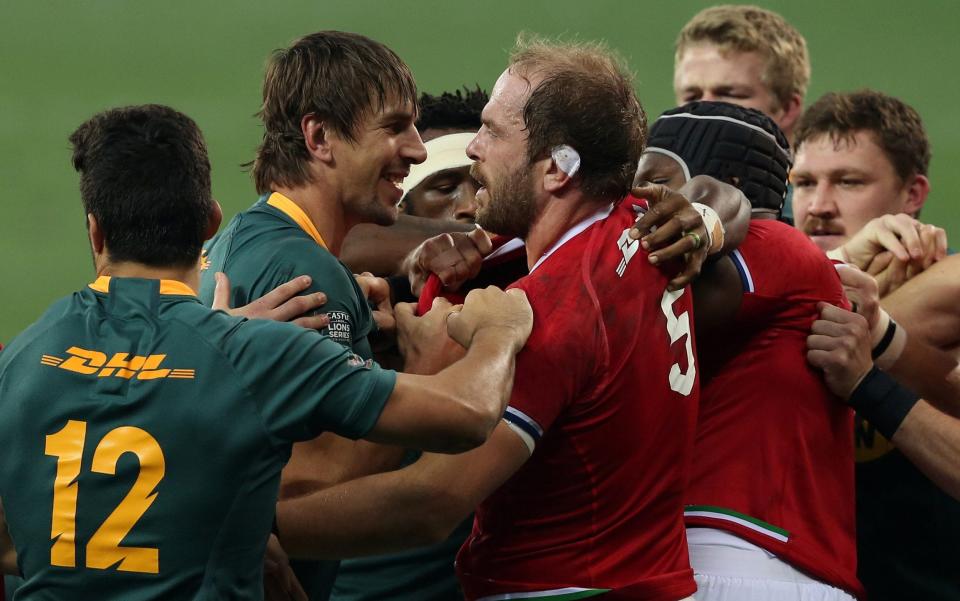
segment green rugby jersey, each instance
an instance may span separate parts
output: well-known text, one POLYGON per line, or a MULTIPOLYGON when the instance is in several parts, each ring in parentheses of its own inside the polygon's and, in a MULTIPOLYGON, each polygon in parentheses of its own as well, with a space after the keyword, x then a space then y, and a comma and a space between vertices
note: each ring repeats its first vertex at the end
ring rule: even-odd
MULTIPOLYGON (((328 251, 325 243, 314 225, 300 207, 280 193, 262 195, 251 208, 235 216, 222 231, 207 243, 202 261, 201 299, 207 304, 212 304, 215 286, 214 274, 218 271, 226 272, 231 282, 231 305, 237 307, 253 301, 297 276, 310 274, 313 283, 307 292, 325 292, 328 301, 319 311, 329 314, 330 326, 321 331, 367 360, 373 357, 367 337, 374 327, 372 313, 350 270, 328 251)), ((291 565, 311 601, 327 601, 339 566, 338 561, 292 561, 291 565)))
POLYGON ((182 282, 102 277, 88 288, 58 302, 0 354, 0 493, 25 582, 16 599, 69 599, 73 600, 262 599, 262 561, 276 503, 280 474, 294 441, 310 439, 327 429, 356 439, 372 429, 394 387, 396 375, 360 358, 322 335, 288 324, 237 318, 206 308, 182 282))
POLYGON ((215 285, 214 274, 218 271, 226 272, 231 282, 231 302, 234 307, 250 303, 278 286, 300 275, 310 275, 313 281, 308 292, 324 292, 329 300, 320 310, 330 316, 330 326, 322 332, 366 359, 372 356, 367 338, 374 326, 372 313, 350 270, 328 251, 319 233, 304 212, 294 203, 279 193, 263 196, 249 209, 236 215, 223 230, 207 243, 203 260, 200 296, 205 304, 212 304, 215 285))

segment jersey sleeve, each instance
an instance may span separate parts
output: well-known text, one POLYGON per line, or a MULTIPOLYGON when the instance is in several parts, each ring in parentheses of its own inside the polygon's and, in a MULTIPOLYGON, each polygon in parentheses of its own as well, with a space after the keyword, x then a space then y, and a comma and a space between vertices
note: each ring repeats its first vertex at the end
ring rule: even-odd
POLYGON ((313 439, 325 430, 350 438, 361 438, 374 427, 396 384, 396 373, 382 368, 372 361, 364 359, 325 336, 293 325, 258 320, 242 321, 232 332, 229 347, 232 361, 246 388, 253 397, 266 429, 275 444, 313 439))
POLYGON ((572 324, 583 326, 582 317, 558 315, 554 312, 548 313, 537 311, 540 298, 531 293, 529 297, 534 308, 534 328, 524 348, 517 356, 513 391, 504 418, 511 427, 526 434, 525 442, 537 444, 564 409, 578 397, 581 383, 595 360, 596 352, 590 336, 580 338, 580 344, 568 344, 573 338, 569 330, 572 324))

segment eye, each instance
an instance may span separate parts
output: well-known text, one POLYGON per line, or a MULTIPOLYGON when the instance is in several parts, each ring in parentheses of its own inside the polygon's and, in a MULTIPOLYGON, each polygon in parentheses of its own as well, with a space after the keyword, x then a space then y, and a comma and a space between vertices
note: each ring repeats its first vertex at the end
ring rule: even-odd
POLYGON ((863 185, 864 181, 860 179, 856 178, 842 178, 839 183, 842 186, 850 188, 851 187, 858 187, 863 185))
POLYGON ((814 180, 807 179, 803 178, 798 178, 791 182, 795 188, 799 188, 801 189, 806 188, 810 188, 815 187, 816 183, 814 180))

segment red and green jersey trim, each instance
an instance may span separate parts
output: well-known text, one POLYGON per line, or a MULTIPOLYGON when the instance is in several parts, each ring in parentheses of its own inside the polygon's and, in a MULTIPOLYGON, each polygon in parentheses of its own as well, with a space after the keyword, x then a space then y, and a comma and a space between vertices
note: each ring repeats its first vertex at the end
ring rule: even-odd
POLYGON ((525 599, 533 599, 551 601, 572 601, 589 598, 609 592, 612 589, 607 589, 570 587, 551 589, 552 590, 505 593, 487 596, 477 599, 477 601, 503 601, 525 599))
POLYGON ((723 507, 704 505, 689 505, 685 507, 684 516, 688 518, 693 517, 706 518, 733 523, 785 543, 789 541, 790 535, 789 531, 751 516, 723 507))

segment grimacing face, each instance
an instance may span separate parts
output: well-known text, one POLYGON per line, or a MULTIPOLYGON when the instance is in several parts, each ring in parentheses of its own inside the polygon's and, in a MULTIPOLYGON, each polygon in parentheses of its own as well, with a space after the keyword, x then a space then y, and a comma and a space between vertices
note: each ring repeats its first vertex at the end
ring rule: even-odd
POLYGON ((535 83, 511 73, 508 69, 498 79, 482 114, 482 126, 467 148, 467 154, 474 162, 470 172, 481 186, 476 194, 477 207, 477 221, 482 227, 498 234, 525 238, 536 214, 536 202, 533 178, 527 154, 527 138, 522 113, 525 104, 535 83))
POLYGON ((355 142, 339 138, 334 133, 328 133, 336 162, 337 183, 341 192, 345 209, 351 219, 359 223, 374 223, 380 225, 390 225, 396 221, 398 214, 397 206, 404 194, 400 183, 409 172, 410 165, 423 162, 426 157, 426 150, 415 126, 415 111, 413 106, 388 102, 382 111, 365 114, 357 128, 358 133, 355 142))
POLYGON ((454 220, 466 223, 475 223, 477 209, 476 194, 480 184, 470 175, 470 166, 463 166, 439 171, 430 175, 418 184, 404 196, 401 207, 407 214, 427 218, 445 220, 454 220))
POLYGON ((674 159, 662 153, 648 149, 641 154, 634 182, 635 185, 645 182, 660 184, 674 190, 679 189, 687 182, 682 166, 674 159))
POLYGON ((781 120, 785 113, 783 106, 764 80, 766 61, 758 52, 723 51, 719 46, 707 42, 687 46, 676 65, 674 76, 674 88, 677 105, 695 101, 721 101, 759 110, 769 116, 783 128, 781 120))
POLYGON ((827 133, 804 141, 798 148, 790 178, 794 187, 793 204, 797 227, 804 231, 822 250, 831 250, 841 245, 873 219, 888 213, 915 213, 919 208, 909 193, 910 184, 901 180, 893 165, 868 131, 858 131, 850 138, 834 139, 827 133))

